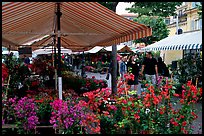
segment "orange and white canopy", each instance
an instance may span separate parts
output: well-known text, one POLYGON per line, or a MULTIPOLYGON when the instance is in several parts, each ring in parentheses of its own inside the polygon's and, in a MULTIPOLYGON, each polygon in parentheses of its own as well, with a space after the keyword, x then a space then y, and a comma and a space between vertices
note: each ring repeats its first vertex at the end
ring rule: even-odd
MULTIPOLYGON (((152 32, 150 28, 142 24, 137 23, 127 19, 117 14, 96 2, 60 2, 60 6, 62 14, 60 21, 61 21, 61 35, 63 43, 62 44, 63 47, 75 50, 88 50, 96 46, 107 46, 141 38, 151 36, 152 32)), ((2 44, 6 47, 10 47, 15 50, 19 46, 24 45, 28 42, 35 40, 42 37, 46 35, 52 35, 56 27, 57 18, 55 13, 56 11, 56 2, 3 2, 2 9, 2 44)), ((43 46, 41 43, 39 46, 43 46)))

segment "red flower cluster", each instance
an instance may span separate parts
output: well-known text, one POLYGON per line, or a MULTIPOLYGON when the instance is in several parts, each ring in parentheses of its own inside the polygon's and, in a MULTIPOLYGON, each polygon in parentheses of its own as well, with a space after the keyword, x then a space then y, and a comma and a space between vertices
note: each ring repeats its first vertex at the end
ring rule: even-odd
MULTIPOLYGON (((198 89, 197 88, 197 87, 193 85, 191 81, 189 81, 188 80, 187 85, 183 85, 182 87, 183 89, 182 91, 180 103, 183 104, 186 102, 188 103, 188 105, 192 103, 196 103, 198 100, 201 95, 202 97, 202 88, 198 89)), ((178 96, 178 94, 174 94, 174 96, 178 96)))
MULTIPOLYGON (((2 80, 5 80, 8 76, 8 73, 9 71, 5 64, 2 63, 2 80)), ((3 82, 4 81, 2 81, 2 82, 3 82)))
POLYGON ((173 117, 170 121, 170 123, 174 125, 174 126, 178 126, 179 125, 178 122, 175 121, 173 117))
POLYGON ((82 95, 89 98, 88 104, 90 107, 90 109, 96 111, 100 111, 98 107, 102 104, 103 100, 106 100, 107 101, 111 94, 111 92, 110 88, 104 88, 100 89, 102 90, 98 89, 95 91, 87 92, 82 95))
POLYGON ((32 87, 38 86, 40 83, 39 81, 33 81, 31 84, 32 87))
MULTIPOLYGON (((141 94, 145 95, 144 98, 143 103, 146 107, 150 107, 152 102, 154 105, 158 105, 162 99, 162 96, 160 95, 156 96, 154 90, 154 86, 150 85, 148 88, 149 92, 144 92, 141 94)), ((167 93, 163 91, 162 90, 161 94, 166 94, 167 96, 167 93)), ((145 85, 148 86, 148 84, 145 85)))
POLYGON ((91 134, 97 133, 95 134, 100 134, 100 119, 97 118, 97 115, 90 111, 91 112, 87 113, 85 117, 82 121, 82 126, 87 126, 83 129, 85 129, 85 131, 89 131, 90 135, 91 134), (96 126, 94 127, 92 127, 93 122, 96 126))
POLYGON ((124 78, 128 81, 129 80, 134 80, 134 76, 131 72, 131 74, 124 74, 124 78))

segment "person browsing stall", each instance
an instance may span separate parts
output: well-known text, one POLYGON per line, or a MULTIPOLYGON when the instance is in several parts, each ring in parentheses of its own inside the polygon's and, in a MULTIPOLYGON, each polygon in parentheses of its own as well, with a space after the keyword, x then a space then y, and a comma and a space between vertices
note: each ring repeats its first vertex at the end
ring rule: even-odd
POLYGON ((150 80, 152 84, 156 84, 157 79, 158 77, 158 73, 157 60, 154 58, 153 57, 151 52, 147 52, 146 55, 146 56, 143 61, 142 64, 142 68, 140 74, 143 75, 143 71, 144 72, 146 80, 148 81, 150 80))

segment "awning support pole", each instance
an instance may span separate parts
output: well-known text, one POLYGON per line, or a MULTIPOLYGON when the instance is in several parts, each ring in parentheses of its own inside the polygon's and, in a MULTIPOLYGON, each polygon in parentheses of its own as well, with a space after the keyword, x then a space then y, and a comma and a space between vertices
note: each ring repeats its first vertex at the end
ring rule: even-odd
POLYGON ((112 64, 112 69, 111 78, 112 76, 111 80, 112 94, 116 94, 117 92, 117 45, 112 45, 112 62, 113 66, 112 64))
POLYGON ((84 70, 85 66, 85 61, 84 52, 83 50, 82 59, 82 64, 81 71, 81 75, 83 78, 86 77, 85 74, 85 68, 84 70))
POLYGON ((57 92, 57 86, 58 88, 57 83, 58 83, 57 78, 58 80, 57 73, 57 60, 56 47, 56 36, 55 34, 53 38, 54 44, 54 61, 55 75, 55 89, 57 92))
POLYGON ((58 36, 58 84, 59 98, 60 99, 62 100, 62 83, 61 68, 61 42, 60 27, 60 18, 62 14, 60 11, 60 4, 58 1, 57 6, 57 13, 56 11, 57 18, 57 22, 58 36))

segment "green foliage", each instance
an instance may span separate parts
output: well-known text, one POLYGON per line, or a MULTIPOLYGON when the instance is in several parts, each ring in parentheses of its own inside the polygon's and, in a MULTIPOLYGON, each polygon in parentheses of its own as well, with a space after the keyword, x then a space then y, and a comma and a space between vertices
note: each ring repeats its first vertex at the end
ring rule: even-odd
POLYGON ((167 25, 165 24, 164 19, 163 17, 153 17, 145 16, 141 16, 139 17, 134 19, 134 21, 144 25, 149 26, 152 28, 152 36, 139 39, 134 41, 135 43, 139 43, 143 42, 147 45, 151 44, 155 41, 158 41, 164 38, 168 37, 169 33, 169 30, 167 29, 167 25))
POLYGON ((37 113, 38 118, 39 116, 39 120, 40 122, 41 120, 40 125, 50 125, 49 118, 50 120, 51 112, 51 107, 50 102, 53 102, 50 100, 44 100, 41 104, 40 102, 36 103, 36 104, 38 108, 37 113))
POLYGON ((63 81, 63 89, 73 89, 77 94, 81 94, 89 91, 96 90, 100 88, 108 87, 107 86, 107 81, 103 80, 98 80, 94 78, 84 78, 80 76, 75 75, 71 72, 67 71, 63 71, 62 73, 63 81))
POLYGON ((197 5, 198 10, 199 18, 202 19, 202 2, 200 2, 200 5, 197 5))
MULTIPOLYGON (((31 70, 29 70, 28 66, 25 66, 23 61, 20 59, 18 59, 11 55, 7 55, 6 57, 5 55, 5 62, 4 62, 6 66, 8 69, 8 75, 10 76, 9 85, 7 89, 8 91, 8 97, 13 96, 15 92, 19 90, 19 86, 22 85, 24 87, 28 86, 29 82, 29 79, 31 74, 31 70)), ((24 92, 22 91, 19 93, 23 94, 24 92)), ((8 80, 7 81, 8 83, 8 80)))
POLYGON ((183 84, 188 80, 189 80, 193 79, 192 80, 195 85, 196 79, 197 77, 198 79, 198 86, 201 86, 202 80, 202 64, 201 55, 200 57, 199 53, 195 53, 197 54, 194 56, 191 54, 187 54, 187 56, 186 56, 182 59, 178 61, 178 66, 177 70, 173 71, 173 74, 176 79, 177 81, 178 79, 177 88, 183 84))
POLYGON ((116 8, 119 2, 97 2, 100 3, 102 5, 115 12, 116 10, 116 8))
POLYGON ((131 8, 127 8, 126 10, 128 10, 132 13, 138 13, 140 17, 141 16, 143 15, 152 16, 159 16, 164 17, 173 16, 175 15, 176 7, 177 6, 179 6, 183 3, 181 2, 134 2, 134 3, 131 8))

